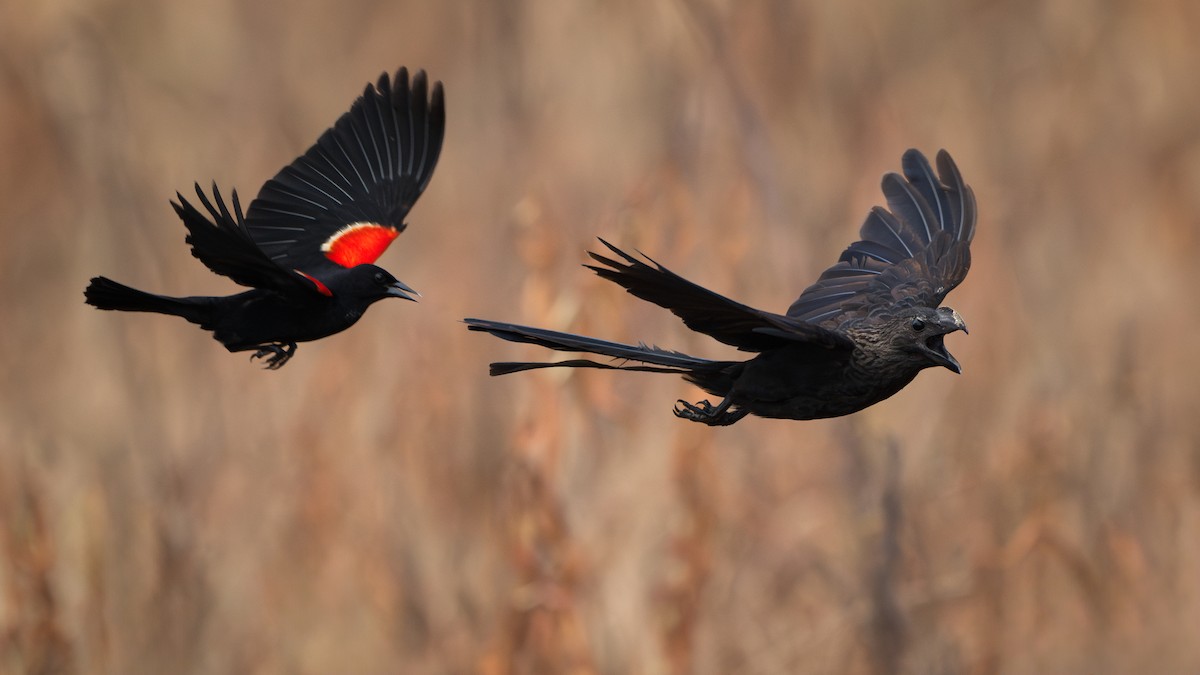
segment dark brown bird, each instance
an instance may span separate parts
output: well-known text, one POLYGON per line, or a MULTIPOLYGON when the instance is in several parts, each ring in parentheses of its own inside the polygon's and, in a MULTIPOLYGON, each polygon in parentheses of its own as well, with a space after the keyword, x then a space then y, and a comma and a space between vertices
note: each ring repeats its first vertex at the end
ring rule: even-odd
POLYGON ((907 150, 902 159, 903 175, 887 173, 881 183, 889 208, 874 206, 860 230, 861 236, 782 315, 751 308, 688 281, 646 257, 650 265, 601 240, 619 260, 589 253, 598 264, 587 267, 624 287, 633 295, 673 311, 691 329, 757 355, 746 361, 715 361, 644 345, 628 345, 577 335, 479 319, 465 319, 471 330, 484 331, 506 340, 536 344, 556 350, 586 352, 616 358, 614 364, 580 360, 547 363, 529 362, 492 363, 492 376, 546 367, 578 367, 675 373, 722 400, 718 403, 677 401, 675 416, 710 425, 731 425, 749 414, 772 418, 811 419, 834 417, 856 412, 896 394, 923 369, 940 365, 960 374, 961 366, 943 345, 946 334, 967 328, 956 310, 939 306, 947 294, 965 279, 970 263, 969 245, 975 232, 976 210, 974 194, 945 150, 937 155, 938 175, 918 150, 907 150))

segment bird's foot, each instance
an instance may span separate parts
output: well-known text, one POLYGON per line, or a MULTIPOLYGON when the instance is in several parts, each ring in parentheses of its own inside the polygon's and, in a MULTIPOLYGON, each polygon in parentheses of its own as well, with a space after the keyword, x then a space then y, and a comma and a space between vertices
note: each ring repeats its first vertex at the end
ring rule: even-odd
POLYGON ((296 343, 290 342, 288 343, 274 343, 263 345, 249 358, 252 361, 259 358, 266 358, 265 365, 266 369, 271 370, 275 370, 280 368, 288 362, 296 350, 296 343))
POLYGON ((695 421, 701 421, 697 418, 709 417, 713 416, 714 406, 706 399, 695 404, 690 403, 684 400, 679 399, 674 410, 676 416, 695 421))
POLYGON ((718 406, 713 406, 707 399, 694 404, 680 399, 673 411, 677 417, 691 421, 698 422, 711 426, 728 426, 743 418, 749 412, 742 410, 728 411, 729 404, 725 402, 718 406))

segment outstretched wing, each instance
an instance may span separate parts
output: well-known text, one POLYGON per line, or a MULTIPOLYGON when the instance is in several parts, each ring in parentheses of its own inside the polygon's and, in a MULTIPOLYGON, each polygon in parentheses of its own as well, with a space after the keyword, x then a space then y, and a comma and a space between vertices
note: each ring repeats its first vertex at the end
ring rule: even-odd
POLYGON ((329 295, 329 291, 320 281, 298 270, 287 270, 269 259, 252 239, 248 231, 236 191, 232 193, 233 213, 228 209, 215 184, 212 188, 213 198, 211 202, 197 183, 195 190, 200 202, 209 213, 208 218, 177 192, 178 201, 171 204, 189 232, 185 241, 192 246, 192 254, 214 272, 228 277, 244 286, 276 290, 285 294, 314 292, 329 295))
POLYGON ((951 156, 943 150, 937 154, 937 176, 923 154, 912 148, 902 158, 903 176, 891 172, 883 177, 882 187, 889 208, 874 206, 860 230, 861 240, 849 245, 835 265, 827 269, 814 284, 808 287, 787 311, 788 317, 834 329, 848 320, 869 316, 906 306, 938 307, 946 295, 964 279, 970 266, 969 245, 975 232, 976 208, 973 190, 965 184, 951 156))
POLYGON ((246 231, 267 257, 285 269, 298 269, 312 275, 375 261, 406 226, 403 220, 429 182, 440 153, 445 129, 444 93, 440 82, 433 84, 431 93, 424 71, 417 71, 410 84, 407 69, 401 68, 392 82, 385 72, 374 86, 369 84, 350 109, 305 153, 267 182, 249 207, 245 222, 246 231))
POLYGON ((829 347, 850 346, 846 338, 821 326, 749 307, 688 281, 647 257, 648 265, 602 239, 601 243, 624 261, 618 261, 593 252, 588 254, 601 265, 587 265, 597 274, 624 287, 633 295, 668 309, 683 320, 689 328, 745 351, 761 351, 792 342, 804 342, 829 347))

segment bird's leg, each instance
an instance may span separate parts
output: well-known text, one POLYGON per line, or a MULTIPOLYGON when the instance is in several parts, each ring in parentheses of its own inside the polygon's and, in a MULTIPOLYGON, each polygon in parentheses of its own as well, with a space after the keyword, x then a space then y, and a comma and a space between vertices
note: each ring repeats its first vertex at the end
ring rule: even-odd
POLYGON ((296 342, 289 342, 285 343, 272 343, 260 345, 258 350, 250 357, 251 361, 260 358, 266 357, 265 365, 266 369, 273 370, 278 369, 287 363, 294 353, 297 347, 296 342))
POLYGON ((733 424, 747 415, 749 411, 741 409, 730 412, 728 410, 733 402, 730 397, 726 397, 715 408, 707 399, 694 404, 679 399, 673 413, 678 417, 712 426, 727 426, 733 424))

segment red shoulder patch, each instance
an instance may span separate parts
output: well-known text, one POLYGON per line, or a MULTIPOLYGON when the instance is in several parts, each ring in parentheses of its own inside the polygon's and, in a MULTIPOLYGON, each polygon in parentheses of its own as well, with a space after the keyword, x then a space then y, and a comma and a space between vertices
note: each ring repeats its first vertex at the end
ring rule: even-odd
POLYGON ((292 270, 315 285, 317 291, 323 295, 330 297, 334 296, 333 295, 332 291, 318 279, 308 274, 297 269, 292 270))
POLYGON ((376 261, 399 234, 398 230, 392 227, 368 222, 356 222, 343 227, 322 244, 321 249, 332 262, 347 268, 376 261))

